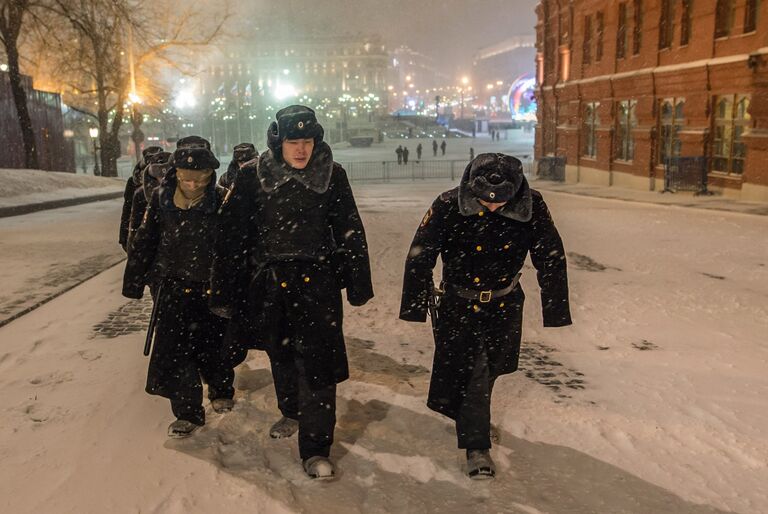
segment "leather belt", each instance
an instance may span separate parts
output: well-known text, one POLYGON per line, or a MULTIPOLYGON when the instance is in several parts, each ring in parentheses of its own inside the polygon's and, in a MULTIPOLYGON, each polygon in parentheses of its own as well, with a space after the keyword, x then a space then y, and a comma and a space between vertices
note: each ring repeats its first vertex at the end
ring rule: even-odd
POLYGON ((454 294, 462 298, 470 300, 479 300, 480 303, 487 303, 496 298, 504 297, 505 296, 512 292, 519 282, 521 275, 519 272, 507 287, 496 290, 488 290, 480 291, 459 286, 444 282, 440 285, 445 293, 454 294))

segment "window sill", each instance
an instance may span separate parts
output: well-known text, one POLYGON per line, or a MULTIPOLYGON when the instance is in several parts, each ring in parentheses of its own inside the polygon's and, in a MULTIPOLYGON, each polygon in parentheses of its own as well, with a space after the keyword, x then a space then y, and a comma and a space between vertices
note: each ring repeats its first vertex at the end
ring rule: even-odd
POLYGON ((720 179, 735 181, 742 181, 742 174, 729 173, 720 171, 709 171, 708 176, 720 179))

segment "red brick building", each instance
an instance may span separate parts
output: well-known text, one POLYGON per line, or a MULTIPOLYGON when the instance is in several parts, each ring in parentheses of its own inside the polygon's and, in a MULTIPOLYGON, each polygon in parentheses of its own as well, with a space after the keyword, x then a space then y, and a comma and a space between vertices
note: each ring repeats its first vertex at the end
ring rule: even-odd
POLYGON ((664 164, 668 157, 705 157, 708 189, 745 200, 768 201, 768 0, 542 0, 537 7, 538 122, 535 147, 536 157, 565 157, 565 180, 659 191, 664 187, 664 164))

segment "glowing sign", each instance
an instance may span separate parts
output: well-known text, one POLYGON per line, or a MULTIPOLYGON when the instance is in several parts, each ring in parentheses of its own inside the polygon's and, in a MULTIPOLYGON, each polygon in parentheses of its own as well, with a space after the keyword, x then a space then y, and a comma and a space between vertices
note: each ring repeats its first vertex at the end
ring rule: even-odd
POLYGON ((537 107, 534 94, 536 86, 536 81, 532 74, 525 74, 516 79, 509 89, 508 96, 509 108, 513 119, 521 121, 536 121, 536 111, 537 107))

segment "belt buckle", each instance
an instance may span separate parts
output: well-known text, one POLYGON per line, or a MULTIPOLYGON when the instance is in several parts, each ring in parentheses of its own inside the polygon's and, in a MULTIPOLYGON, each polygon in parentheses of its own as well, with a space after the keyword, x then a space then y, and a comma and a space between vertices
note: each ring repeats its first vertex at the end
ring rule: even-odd
POLYGON ((492 293, 491 289, 486 291, 481 291, 479 301, 482 303, 488 303, 491 301, 492 297, 492 293))

